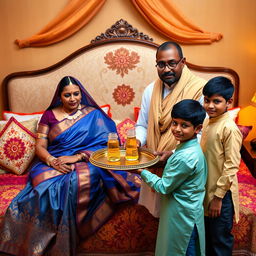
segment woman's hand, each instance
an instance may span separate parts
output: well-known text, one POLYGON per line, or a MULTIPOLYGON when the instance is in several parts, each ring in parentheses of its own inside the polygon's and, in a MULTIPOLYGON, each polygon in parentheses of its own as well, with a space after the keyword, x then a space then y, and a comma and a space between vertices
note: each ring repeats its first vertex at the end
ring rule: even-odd
POLYGON ((69 164, 75 163, 79 161, 81 159, 78 155, 75 155, 71 156, 62 156, 55 159, 54 162, 56 165, 69 164))
POLYGON ((51 163, 51 167, 52 167, 58 171, 62 173, 66 174, 72 171, 73 171, 74 168, 73 165, 61 164, 56 164, 56 161, 58 159, 53 160, 51 163))
POLYGON ((222 198, 219 198, 215 196, 214 197, 210 203, 208 211, 208 216, 212 218, 215 218, 220 216, 222 204, 222 198))

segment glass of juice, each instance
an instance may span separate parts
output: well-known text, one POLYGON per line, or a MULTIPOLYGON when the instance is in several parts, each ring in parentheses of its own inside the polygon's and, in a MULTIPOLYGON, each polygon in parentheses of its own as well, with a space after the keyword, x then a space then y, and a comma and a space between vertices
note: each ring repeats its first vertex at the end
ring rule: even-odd
POLYGON ((126 149, 126 157, 125 155, 126 160, 130 161, 134 161, 138 160, 139 156, 138 152, 136 136, 135 128, 132 128, 127 131, 126 149))
POLYGON ((120 151, 118 137, 117 133, 109 133, 108 138, 107 158, 109 162, 110 161, 113 162, 120 161, 120 151))

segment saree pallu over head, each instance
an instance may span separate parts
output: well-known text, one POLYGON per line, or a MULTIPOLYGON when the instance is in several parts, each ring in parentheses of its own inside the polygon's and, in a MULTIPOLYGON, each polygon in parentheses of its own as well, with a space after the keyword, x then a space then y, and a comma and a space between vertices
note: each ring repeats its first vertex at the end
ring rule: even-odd
POLYGON ((171 112, 174 105, 178 102, 184 99, 190 99, 199 100, 202 94, 202 89, 206 82, 205 80, 194 75, 185 65, 182 71, 182 75, 171 93, 162 100, 163 83, 160 79, 156 80, 153 91, 150 106, 148 122, 147 141, 147 147, 157 151, 166 151, 173 150, 176 146, 176 141, 172 133, 170 128, 171 118, 171 112))
MULTIPOLYGON (((61 173, 41 161, 37 161, 30 170, 30 178, 27 185, 12 202, 0 227, 0 251, 16 255, 23 255, 32 256, 36 255, 61 256, 76 255, 76 245, 79 237, 86 238, 94 232, 112 215, 116 205, 128 201, 135 202, 139 196, 140 180, 136 175, 122 171, 104 170, 93 165, 87 161, 81 161, 73 164, 73 171, 67 174, 61 173), (13 239, 15 236, 15 244, 13 239)), ((66 118, 50 127, 45 124, 39 124, 39 131, 48 135, 49 141, 47 149, 52 156, 69 156, 81 152, 90 155, 94 151, 107 146, 108 133, 117 131, 114 122, 91 102, 91 106, 84 106, 81 110, 81 114, 75 119, 66 118)), ((84 99, 88 99, 86 94, 80 86, 84 99)))
POLYGON ((60 81, 57 87, 53 98, 50 105, 47 109, 52 109, 62 104, 61 102, 60 93, 63 83, 73 84, 77 85, 80 89, 82 97, 81 101, 81 105, 82 104, 86 106, 90 106, 100 110, 103 114, 107 116, 105 113, 99 106, 87 91, 80 82, 80 81, 75 78, 71 76, 66 76, 60 81))

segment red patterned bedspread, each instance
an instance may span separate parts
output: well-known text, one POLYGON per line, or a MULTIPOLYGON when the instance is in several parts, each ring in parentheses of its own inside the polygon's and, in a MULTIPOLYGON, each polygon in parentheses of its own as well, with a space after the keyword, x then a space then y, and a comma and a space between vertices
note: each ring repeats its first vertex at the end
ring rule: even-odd
MULTIPOLYGON (((144 207, 137 205, 121 205, 111 219, 92 236, 85 241, 81 241, 79 248, 79 255, 133 255, 153 255, 158 224, 158 219, 152 217, 144 207)), ((238 224, 234 224, 233 232, 235 239, 233 255, 247 256, 256 256, 256 205, 255 201, 256 195, 256 179, 253 178, 242 160, 238 175, 240 194, 240 220, 238 224)), ((18 176, 10 174, 0 174, 0 222, 8 205, 11 201, 25 185, 27 179, 27 175, 18 176)))

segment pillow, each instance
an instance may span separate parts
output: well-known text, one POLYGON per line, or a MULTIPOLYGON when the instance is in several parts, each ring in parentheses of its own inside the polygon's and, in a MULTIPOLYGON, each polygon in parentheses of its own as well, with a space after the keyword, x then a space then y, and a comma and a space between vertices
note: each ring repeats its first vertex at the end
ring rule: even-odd
POLYGON ((253 126, 249 126, 239 125, 237 124, 238 127, 243 136, 243 140, 247 137, 250 131, 252 130, 253 126))
POLYGON ((0 168, 0 175, 3 174, 7 173, 8 172, 0 168))
POLYGON ((134 120, 136 123, 139 115, 140 109, 140 108, 141 107, 134 107, 134 120))
POLYGON ((35 141, 36 135, 31 132, 21 124, 12 116, 7 123, 4 128, 0 133, 0 166, 9 171, 15 174, 19 175, 25 172, 31 163, 34 157, 35 153, 35 141))
POLYGON ((103 111, 111 118, 112 116, 112 114, 110 110, 111 108, 109 104, 104 105, 100 106, 103 111))
POLYGON ((28 113, 21 113, 9 111, 3 111, 3 116, 4 120, 8 120, 12 117, 14 117, 17 121, 21 122, 19 121, 25 121, 33 118, 37 118, 40 119, 42 115, 44 112, 45 111, 40 112, 28 113))
POLYGON ((239 107, 235 107, 237 108, 228 109, 228 112, 231 118, 236 122, 237 120, 238 114, 241 108, 239 107))
MULTIPOLYGON (((241 108, 240 107, 236 107, 236 108, 229 109, 228 112, 231 118, 236 122, 238 115, 239 112, 241 108)), ((138 107, 134 107, 134 119, 136 123, 139 115, 140 108, 138 107)))
MULTIPOLYGON (((39 112, 27 113, 23 113, 8 111, 3 111, 3 116, 4 120, 8 120, 12 117, 14 117, 17 121, 21 122, 22 121, 26 121, 31 119, 36 118, 39 120, 44 112, 45 111, 39 112)), ((111 118, 112 116, 112 112, 111 114, 110 108, 111 108, 109 104, 104 105, 100 106, 103 111, 111 118)), ((25 125, 24 125, 25 127, 27 126, 25 125)), ((0 124, 1 126, 1 122, 0 124)))
POLYGON ((135 126, 135 122, 132 120, 128 118, 126 118, 126 119, 122 121, 122 122, 117 125, 117 130, 120 140, 121 145, 123 145, 126 140, 127 136, 127 130, 133 128, 135 126))
MULTIPOLYGON (((37 125, 39 120, 38 118, 34 118, 29 120, 21 122, 20 123, 29 130, 34 133, 36 133, 37 129, 37 125)), ((4 127, 7 123, 9 121, 0 121, 0 132, 2 131, 4 127)))

